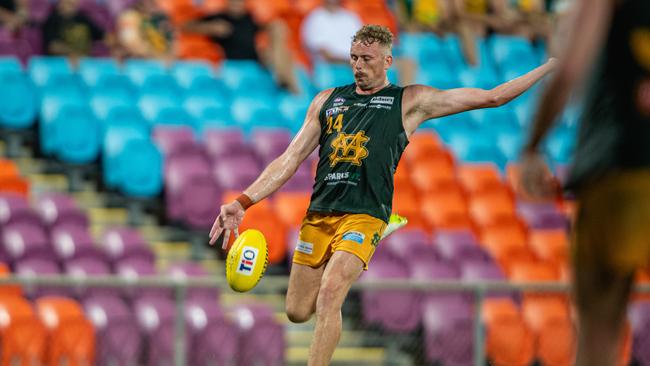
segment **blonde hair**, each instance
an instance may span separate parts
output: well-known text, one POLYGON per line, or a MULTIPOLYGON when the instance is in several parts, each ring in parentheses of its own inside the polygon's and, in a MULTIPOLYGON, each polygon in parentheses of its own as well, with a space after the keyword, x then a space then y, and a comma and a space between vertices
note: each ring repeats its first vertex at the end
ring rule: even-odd
POLYGON ((387 27, 378 25, 364 25, 360 30, 356 32, 352 39, 352 43, 360 42, 366 45, 374 44, 375 42, 382 46, 388 47, 389 49, 392 48, 393 38, 393 34, 387 27))

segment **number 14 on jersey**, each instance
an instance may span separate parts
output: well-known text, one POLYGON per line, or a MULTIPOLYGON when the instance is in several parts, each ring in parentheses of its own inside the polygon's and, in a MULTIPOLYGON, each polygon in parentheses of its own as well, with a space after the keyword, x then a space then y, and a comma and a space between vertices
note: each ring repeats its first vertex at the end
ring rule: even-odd
POLYGON ((343 119, 343 114, 338 114, 334 120, 333 116, 329 116, 327 120, 327 134, 330 134, 335 130, 340 133, 342 129, 343 119))

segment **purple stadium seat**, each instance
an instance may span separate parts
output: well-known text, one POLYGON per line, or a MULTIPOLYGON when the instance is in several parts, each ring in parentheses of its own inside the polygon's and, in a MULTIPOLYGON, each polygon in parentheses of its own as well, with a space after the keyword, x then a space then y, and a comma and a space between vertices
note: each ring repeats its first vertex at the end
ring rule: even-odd
POLYGON ((292 137, 290 131, 279 129, 261 129, 253 131, 251 138, 253 148, 264 165, 268 165, 273 159, 277 158, 280 154, 284 152, 289 145, 292 137))
POLYGON ((417 229, 411 229, 407 230, 401 230, 393 234, 380 243, 377 252, 385 252, 381 255, 387 254, 405 262, 408 263, 415 259, 436 261, 441 257, 436 249, 431 243, 430 239, 424 231, 417 229))
POLYGON ((101 240, 101 245, 107 258, 114 268, 118 262, 127 259, 137 259, 154 263, 155 257, 153 252, 136 230, 128 228, 110 228, 105 231, 101 240))
POLYGON ((51 228, 60 225, 70 225, 87 228, 89 224, 87 216, 77 205, 72 197, 58 193, 43 195, 36 203, 36 207, 46 225, 51 228))
POLYGON ((456 230, 448 231, 440 230, 435 234, 434 239, 438 251, 445 260, 449 260, 458 263, 465 260, 477 260, 490 261, 492 260, 489 254, 480 247, 474 235, 470 231, 462 230, 456 230))
POLYGON ((105 7, 105 2, 99 2, 95 0, 82 0, 80 4, 80 10, 92 20, 99 27, 103 30, 107 32, 114 30, 115 26, 115 22, 113 17, 106 6, 105 7))
POLYGON ((632 354, 634 359, 638 361, 640 365, 650 365, 650 302, 646 301, 639 301, 631 304, 628 312, 628 316, 632 330, 633 336, 632 354))
POLYGON ((538 229, 559 229, 568 227, 568 220, 553 204, 520 202, 517 206, 517 210, 519 214, 531 228, 538 229))
POLYGON ((135 365, 139 363, 139 357, 143 347, 142 339, 134 316, 126 303, 117 296, 94 296, 84 300, 83 304, 87 316, 94 325, 97 337, 96 364, 101 366, 124 365, 135 365))
POLYGON ((32 258, 48 259, 53 258, 53 252, 45 232, 42 228, 22 222, 18 222, 5 225, 2 230, 0 238, 0 242, 3 253, 10 262, 32 258))
POLYGON ((423 323, 426 358, 432 363, 437 362, 443 365, 459 366, 471 365, 473 352, 472 345, 473 334, 472 329, 473 324, 472 307, 469 303, 456 296, 443 298, 428 298, 423 301, 423 323))
POLYGON ((195 144, 194 132, 189 126, 156 126, 153 131, 153 138, 157 145, 166 157, 168 156, 183 145, 186 144, 195 144))
POLYGON ((30 44, 26 39, 6 39, 4 40, 0 39, 0 56, 7 56, 9 55, 18 57, 25 64, 31 55, 32 56, 34 53, 30 44))
POLYGON ((212 364, 219 365, 235 365, 239 347, 238 327, 230 319, 226 318, 224 313, 217 301, 203 298, 191 298, 186 305, 186 314, 189 330, 190 343, 194 346, 190 354, 190 365, 208 365, 212 364))
MULTIPOLYGON (((144 357, 144 364, 152 366, 167 365, 173 364, 174 354, 175 326, 175 309, 174 302, 169 299, 157 297, 146 297, 137 300, 134 305, 134 311, 137 323, 148 347, 146 349, 144 357)), ((190 337, 184 339, 186 350, 191 350, 190 337)), ((184 360, 185 365, 188 360, 184 360)), ((187 355, 192 354, 189 351, 187 355)))
POLYGON ((299 228, 295 227, 289 229, 289 231, 287 235, 287 258, 289 265, 290 266, 291 266, 293 255, 299 239, 299 228))
MULTIPOLYGON (((178 263, 171 266, 168 271, 169 275, 174 278, 178 277, 182 278, 193 277, 206 277, 210 275, 206 270, 202 268, 199 264, 191 262, 187 262, 185 263, 178 263)), ((212 288, 189 288, 187 294, 187 299, 197 299, 197 301, 203 299, 214 302, 218 300, 219 294, 218 289, 212 288)))
POLYGON ((285 364, 285 355, 286 343, 283 326, 276 321, 272 310, 264 304, 248 304, 239 306, 234 309, 234 316, 239 329, 239 356, 237 365, 255 365, 272 366, 285 364))
MULTIPOLYGON (((364 321, 367 323, 380 323, 387 331, 404 332, 410 332, 415 330, 419 324, 421 319, 420 296, 416 293, 405 291, 394 290, 372 291, 367 290, 362 293, 362 305, 364 321)), ((362 275, 361 280, 404 279, 410 278, 411 274, 408 266, 402 261, 386 258, 375 258, 369 265, 369 269, 362 275)))
POLYGON ((253 153, 244 141, 244 135, 240 129, 207 129, 203 135, 203 142, 207 152, 215 160, 219 158, 239 155, 245 151, 249 153, 253 153))
MULTIPOLYGON (((64 272, 68 275, 80 278, 84 278, 96 276, 106 276, 111 274, 110 268, 106 262, 96 258, 76 258, 66 262, 64 266, 64 272)), ((119 290, 112 288, 78 286, 74 288, 74 294, 76 298, 84 299, 89 297, 106 295, 107 296, 119 296, 119 290)))
MULTIPOLYGON (((61 271, 58 263, 52 259, 32 258, 17 261, 14 265, 14 274, 22 276, 41 276, 58 275, 61 271)), ((24 286, 25 294, 32 300, 44 296, 64 296, 68 297, 72 294, 68 288, 60 287, 34 286, 24 286)))
POLYGON ((165 190, 166 195, 167 215, 171 220, 180 220, 193 228, 200 229, 210 228, 214 214, 218 209, 222 195, 220 188, 210 174, 210 163, 206 155, 200 154, 188 154, 184 155, 176 154, 168 160, 165 178, 166 185, 165 190))
POLYGON ((47 18, 52 10, 52 2, 48 0, 31 0, 28 2, 29 8, 29 12, 28 10, 30 20, 38 24, 44 23, 47 18))
POLYGON ((21 32, 21 38, 25 40, 29 45, 31 49, 31 54, 44 54, 43 43, 43 35, 41 29, 37 27, 25 27, 21 32))
POLYGON ((248 187, 258 176, 262 172, 256 160, 249 156, 237 156, 239 157, 222 158, 215 162, 213 169, 213 173, 219 186, 227 190, 240 191, 248 187))
MULTIPOLYGON (((473 260, 467 260, 460 263, 461 275, 462 281, 472 283, 488 281, 497 281, 506 280, 504 273, 496 263, 491 261, 473 260)), ((502 292, 490 292, 486 295, 491 298, 498 297, 509 297, 515 300, 518 298, 516 292, 509 292, 506 291, 502 292)), ((466 298, 470 300, 474 294, 467 294, 466 298)))
MULTIPOLYGON (((158 274, 153 264, 148 261, 136 258, 132 259, 126 259, 119 262, 115 269, 115 274, 128 279, 137 279, 141 277, 156 276, 158 274)), ((133 286, 128 286, 123 289, 125 296, 134 301, 145 298, 164 298, 169 299, 172 295, 172 291, 164 288, 152 288, 133 286)))
POLYGON ((39 215, 30 207, 28 202, 22 197, 18 195, 9 193, 0 193, 0 226, 12 223, 16 223, 20 222, 30 224, 33 226, 43 227, 42 221, 39 215))
POLYGON ((52 229, 51 238, 52 247, 58 260, 64 262, 72 259, 85 258, 92 258, 105 261, 104 253, 95 244, 93 239, 86 228, 70 225, 60 225, 52 229))

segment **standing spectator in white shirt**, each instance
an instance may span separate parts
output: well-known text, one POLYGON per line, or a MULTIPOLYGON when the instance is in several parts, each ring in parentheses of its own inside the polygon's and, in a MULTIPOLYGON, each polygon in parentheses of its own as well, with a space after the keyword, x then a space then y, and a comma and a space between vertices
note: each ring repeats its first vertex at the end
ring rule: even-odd
POLYGON ((301 33, 301 38, 313 61, 320 61, 348 63, 350 55, 350 49, 349 45, 350 41, 356 32, 361 28, 363 24, 359 17, 354 13, 341 7, 341 0, 325 0, 323 5, 315 9, 307 15, 302 26, 301 33))

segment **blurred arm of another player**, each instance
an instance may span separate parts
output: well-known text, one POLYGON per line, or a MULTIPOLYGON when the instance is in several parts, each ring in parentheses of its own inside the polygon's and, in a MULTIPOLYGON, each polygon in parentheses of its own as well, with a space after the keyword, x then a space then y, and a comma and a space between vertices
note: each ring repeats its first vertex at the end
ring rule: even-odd
POLYGON ((497 107, 505 104, 522 94, 548 73, 554 70, 557 60, 551 58, 548 62, 517 78, 489 90, 474 88, 461 88, 442 90, 423 85, 412 85, 405 88, 403 100, 403 125, 409 137, 424 121, 476 109, 497 107))
POLYGON ((537 110, 529 139, 523 150, 521 162, 521 188, 523 193, 533 199, 552 199, 557 192, 558 185, 539 150, 540 144, 564 108, 573 89, 581 84, 590 71, 605 38, 611 20, 614 0, 582 0, 577 3, 577 14, 564 49, 561 54, 557 72, 552 78, 544 90, 537 110))
POLYGON ((252 205, 262 200, 278 190, 283 185, 294 175, 300 165, 314 150, 318 146, 321 128, 319 118, 320 109, 334 89, 329 89, 319 93, 312 101, 308 109, 304 124, 284 153, 270 163, 257 179, 234 201, 221 206, 221 210, 214 223, 210 232, 210 245, 214 244, 224 231, 223 249, 227 246, 231 229, 237 234, 237 228, 241 224, 246 209, 252 205))

